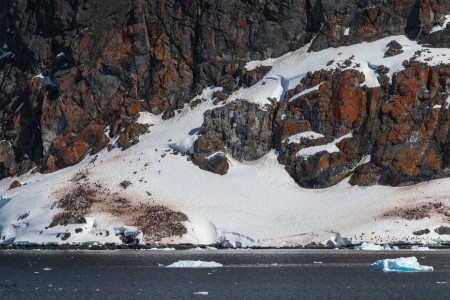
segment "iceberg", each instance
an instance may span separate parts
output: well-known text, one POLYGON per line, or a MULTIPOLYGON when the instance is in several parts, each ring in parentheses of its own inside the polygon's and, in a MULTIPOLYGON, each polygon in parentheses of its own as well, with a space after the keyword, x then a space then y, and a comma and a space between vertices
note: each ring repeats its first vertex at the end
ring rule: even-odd
POLYGON ((434 271, 433 266, 423 266, 419 264, 416 257, 403 257, 395 259, 389 259, 379 260, 372 264, 372 271, 393 272, 430 272, 434 271))

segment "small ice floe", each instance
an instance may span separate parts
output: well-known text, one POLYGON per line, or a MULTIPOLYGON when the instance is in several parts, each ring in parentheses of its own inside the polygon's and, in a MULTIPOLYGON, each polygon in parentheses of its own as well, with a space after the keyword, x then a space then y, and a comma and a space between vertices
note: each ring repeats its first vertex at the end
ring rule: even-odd
POLYGON ((317 261, 312 262, 315 264, 322 264, 324 262, 317 261))
POLYGON ((50 271, 52 269, 50 267, 46 267, 42 270, 46 271, 50 271))
POLYGON ((211 268, 222 267, 223 265, 219 263, 212 261, 211 262, 201 261, 181 260, 165 267, 170 268, 211 268))
POLYGON ((372 271, 393 272, 430 272, 434 271, 433 266, 423 266, 419 264, 416 257, 403 257, 395 259, 389 259, 379 260, 372 264, 372 271))
POLYGON ((177 249, 168 247, 166 248, 151 248, 148 250, 155 251, 177 251, 175 250, 177 249))
POLYGON ((437 284, 447 284, 447 282, 437 282, 437 284))
POLYGON ((410 250, 413 251, 430 251, 432 250, 428 247, 412 246, 410 250))
POLYGON ((368 242, 363 242, 360 246, 356 246, 355 245, 354 250, 367 251, 385 251, 398 250, 400 249, 396 246, 391 247, 388 245, 380 245, 368 242))
POLYGON ((200 291, 202 292, 196 292, 192 294, 197 295, 205 295, 205 296, 209 294, 209 293, 205 291, 200 291))

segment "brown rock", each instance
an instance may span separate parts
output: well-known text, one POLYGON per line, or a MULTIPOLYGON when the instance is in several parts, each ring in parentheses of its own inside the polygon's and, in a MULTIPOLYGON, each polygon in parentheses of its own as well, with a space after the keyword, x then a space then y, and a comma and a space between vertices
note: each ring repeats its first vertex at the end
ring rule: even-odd
POLYGON ((15 180, 10 184, 9 189, 10 190, 11 190, 19 187, 23 185, 17 180, 15 180))

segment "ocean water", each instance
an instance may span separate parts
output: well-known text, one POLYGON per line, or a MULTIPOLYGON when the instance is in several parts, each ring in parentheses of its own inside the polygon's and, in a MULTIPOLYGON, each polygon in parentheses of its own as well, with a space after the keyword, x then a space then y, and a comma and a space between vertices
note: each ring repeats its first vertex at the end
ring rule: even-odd
POLYGON ((124 250, 101 251, 16 250, 12 251, 0 251, 0 299, 450 299, 450 250, 419 252, 404 251, 376 252, 345 250, 186 250, 182 251, 124 250), (385 273, 372 271, 371 264, 379 259, 405 257, 416 256, 421 264, 434 267, 434 272, 424 273, 385 273), (166 266, 181 260, 205 261, 220 263, 223 267, 205 268, 167 268, 166 266))

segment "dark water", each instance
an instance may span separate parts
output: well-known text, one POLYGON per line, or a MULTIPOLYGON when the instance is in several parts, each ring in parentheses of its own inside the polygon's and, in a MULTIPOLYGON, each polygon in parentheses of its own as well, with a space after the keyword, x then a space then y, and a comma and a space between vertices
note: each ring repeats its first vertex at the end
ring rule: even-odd
POLYGON ((0 251, 0 299, 204 299, 450 299, 450 251, 418 252, 360 252, 348 250, 329 251, 300 250, 184 251, 27 251, 0 251), (436 270, 431 273, 380 273, 371 271, 371 263, 382 258, 396 258, 403 256, 416 256, 422 265, 432 265, 436 270), (161 267, 185 259, 194 260, 214 261, 224 264, 223 268, 205 269, 172 269, 161 267), (196 292, 208 292, 208 295, 195 295, 196 292))

